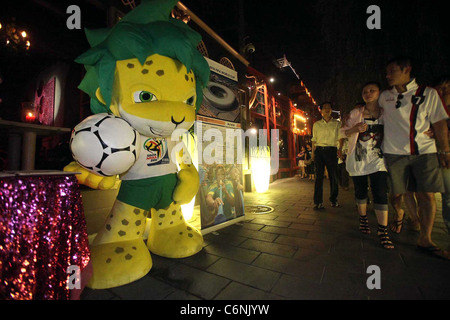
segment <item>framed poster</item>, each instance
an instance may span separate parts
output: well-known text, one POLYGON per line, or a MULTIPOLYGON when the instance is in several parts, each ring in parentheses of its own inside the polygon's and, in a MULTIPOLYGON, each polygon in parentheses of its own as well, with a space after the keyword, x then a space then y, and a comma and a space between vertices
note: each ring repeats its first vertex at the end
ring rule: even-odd
POLYGON ((207 229, 210 232, 226 226, 232 223, 243 220, 245 211, 244 202, 242 162, 242 146, 237 142, 242 139, 240 127, 240 124, 199 116, 197 123, 197 133, 198 159, 202 159, 198 164, 198 168, 200 179, 200 187, 197 196, 197 204, 199 208, 202 232, 207 229))
POLYGON ((231 122, 240 122, 240 105, 238 99, 237 80, 238 82, 237 72, 225 66, 205 57, 210 67, 211 74, 210 76, 210 80, 203 92, 203 101, 197 115, 205 116, 210 118, 223 120, 231 122))
POLYGON ((211 76, 210 81, 203 92, 204 96, 203 103, 198 113, 195 128, 197 144, 197 166, 200 177, 200 186, 195 203, 200 215, 201 233, 205 234, 243 220, 245 211, 244 204, 243 190, 242 153, 241 137, 242 132, 240 124, 240 110, 237 92, 237 72, 212 60, 206 58, 211 70, 211 76))

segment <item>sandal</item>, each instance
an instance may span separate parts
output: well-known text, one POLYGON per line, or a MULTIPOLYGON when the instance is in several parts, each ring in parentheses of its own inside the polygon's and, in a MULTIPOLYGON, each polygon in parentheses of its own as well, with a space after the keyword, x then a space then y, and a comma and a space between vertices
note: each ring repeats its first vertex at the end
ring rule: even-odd
POLYGON ((367 215, 362 216, 361 214, 359 217, 359 225, 360 223, 359 229, 362 233, 366 234, 370 234, 371 232, 369 227, 369 223, 367 215))
POLYGON ((450 253, 447 251, 441 249, 436 246, 433 246, 425 247, 417 245, 417 246, 420 250, 425 252, 435 257, 437 257, 446 260, 450 260, 450 253))
POLYGON ((388 235, 388 227, 379 224, 378 227, 378 237, 379 235, 381 245, 386 249, 393 249, 394 247, 394 246, 388 235))
POLYGON ((403 218, 399 220, 395 220, 395 217, 399 218, 398 217, 397 213, 396 215, 394 215, 393 221, 390 228, 392 232, 399 234, 402 230, 403 224, 403 218))

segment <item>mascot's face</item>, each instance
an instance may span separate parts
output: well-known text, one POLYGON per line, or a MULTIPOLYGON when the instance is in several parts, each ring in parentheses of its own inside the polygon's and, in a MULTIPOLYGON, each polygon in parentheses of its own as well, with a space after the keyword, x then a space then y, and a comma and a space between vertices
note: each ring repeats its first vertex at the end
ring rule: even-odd
POLYGON ((137 59, 120 60, 116 64, 116 70, 113 91, 113 97, 110 108, 112 112, 128 121, 137 131, 146 136, 158 138, 170 137, 175 129, 188 130, 195 122, 196 84, 195 76, 192 71, 188 72, 185 66, 178 61, 158 54, 148 56, 143 66, 137 59))

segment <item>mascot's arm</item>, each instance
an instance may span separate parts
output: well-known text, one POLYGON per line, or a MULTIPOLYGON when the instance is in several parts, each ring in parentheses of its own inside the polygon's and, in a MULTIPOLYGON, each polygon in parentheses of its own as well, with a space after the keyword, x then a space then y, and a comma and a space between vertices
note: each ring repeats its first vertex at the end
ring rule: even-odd
POLYGON ((178 173, 178 182, 173 193, 173 200, 177 203, 182 204, 186 204, 190 202, 198 192, 199 184, 199 177, 198 172, 191 160, 188 152, 184 152, 184 155, 182 149, 177 155, 177 162, 179 163, 180 169, 178 173))
POLYGON ((116 179, 116 175, 107 177, 98 175, 88 171, 82 167, 74 161, 62 169, 67 172, 79 172, 76 176, 79 183, 87 186, 94 189, 98 189, 102 190, 111 189, 115 185, 116 179))

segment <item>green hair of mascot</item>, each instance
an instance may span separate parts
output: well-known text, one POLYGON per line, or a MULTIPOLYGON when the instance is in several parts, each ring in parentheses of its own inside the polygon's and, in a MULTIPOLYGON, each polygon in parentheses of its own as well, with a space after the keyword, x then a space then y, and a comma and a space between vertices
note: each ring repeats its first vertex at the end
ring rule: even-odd
POLYGON ((85 33, 91 48, 76 59, 77 63, 84 64, 87 72, 78 88, 88 94, 91 99, 91 110, 94 114, 106 112, 110 113, 110 105, 112 97, 114 76, 117 61, 135 58, 143 65, 147 57, 153 54, 157 54, 178 60, 185 66, 187 70, 192 70, 196 78, 196 92, 197 96, 196 111, 200 108, 203 96, 203 88, 208 84, 210 73, 209 65, 197 49, 197 45, 201 42, 201 36, 182 21, 170 17, 170 12, 179 0, 143 0, 142 3, 122 18, 114 27, 94 30, 86 29, 85 33), (102 104, 96 97, 97 87, 101 92, 106 104, 102 104))

